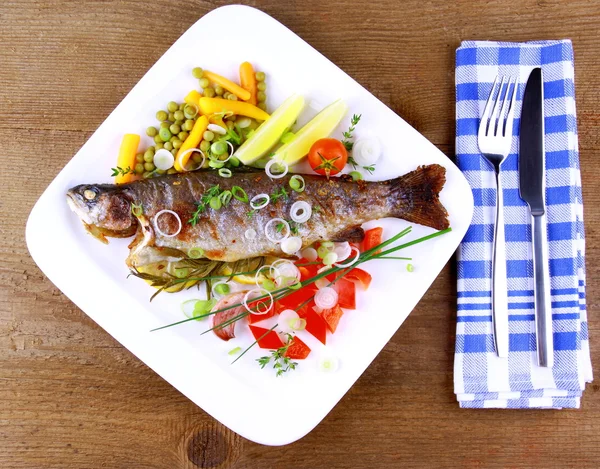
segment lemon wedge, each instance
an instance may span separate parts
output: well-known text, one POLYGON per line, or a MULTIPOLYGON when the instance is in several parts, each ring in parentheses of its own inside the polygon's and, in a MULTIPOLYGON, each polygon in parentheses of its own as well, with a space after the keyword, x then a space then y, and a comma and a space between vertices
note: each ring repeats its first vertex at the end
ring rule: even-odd
MULTIPOLYGON (((232 280, 238 283, 245 285, 256 285, 256 280, 257 280, 255 275, 233 275, 232 280)), ((232 270, 229 266, 225 266, 222 270, 222 274, 228 276, 233 274, 232 270)), ((262 281, 266 278, 262 275, 259 275, 258 283, 262 285, 262 281)))
POLYGON ((295 94, 284 101, 275 112, 272 113, 270 118, 261 124, 252 135, 237 150, 234 154, 243 164, 248 165, 259 159, 263 156, 278 142, 285 131, 291 127, 304 107, 305 100, 303 96, 295 94))
POLYGON ((319 112, 316 116, 297 132, 292 140, 277 149, 273 158, 291 165, 298 163, 304 157, 308 154, 313 143, 319 139, 328 137, 338 125, 348 110, 348 106, 341 100, 337 100, 329 105, 319 112))

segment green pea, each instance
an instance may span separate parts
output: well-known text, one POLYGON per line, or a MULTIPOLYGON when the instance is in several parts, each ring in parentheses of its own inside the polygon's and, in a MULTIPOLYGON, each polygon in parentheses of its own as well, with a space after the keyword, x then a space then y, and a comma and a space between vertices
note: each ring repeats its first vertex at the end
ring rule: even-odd
POLYGON ((200 145, 200 150, 204 152, 206 152, 209 150, 210 146, 210 142, 205 140, 203 140, 200 145))
POLYGON ((174 116, 174 113, 173 112, 169 112, 168 117, 168 119, 170 122, 174 122, 176 120, 174 116))
POLYGON ((167 106, 167 110, 170 112, 176 112, 174 111, 178 110, 178 104, 174 101, 170 101, 167 106))
POLYGON ((264 102, 259 102, 257 105, 261 110, 266 111, 267 107, 266 108, 266 103, 264 102))
POLYGON ((266 78, 266 76, 264 72, 256 72, 255 77, 257 81, 261 82, 265 80, 266 78))
POLYGON ((142 177, 145 179, 150 177, 151 176, 151 172, 144 172, 142 177))
POLYGON ((171 144, 176 140, 178 140, 177 136, 173 135, 169 140, 169 141, 171 144))
POLYGON ((363 179, 363 175, 360 172, 356 171, 352 171, 348 174, 352 177, 353 181, 361 180, 363 179))
POLYGON ((159 151, 157 150, 164 148, 164 144, 161 139, 161 142, 157 143, 156 142, 154 146, 155 150, 155 151, 159 151))
POLYGON ((259 91, 257 94, 257 101, 260 102, 265 102, 266 100, 266 95, 263 91, 259 91))
POLYGON ((183 129, 186 131, 190 131, 192 130, 194 125, 194 121, 190 119, 189 119, 185 121, 183 125, 183 129))
POLYGON ((235 125, 233 121, 228 120, 227 122, 226 120, 226 124, 228 128, 228 129, 233 130, 235 125))
POLYGON ((233 156, 229 159, 228 163, 233 167, 237 167, 240 165, 240 161, 237 157, 233 156))
POLYGON ((163 128, 167 128, 167 130, 170 126, 171 125, 170 122, 166 121, 160 124, 160 128, 162 129, 163 128))
POLYGON ((228 98, 230 94, 228 91, 225 91, 222 96, 224 99, 228 99, 228 98))
POLYGON ((157 174, 162 174, 160 175, 166 174, 166 170, 158 169, 156 171, 157 174))
POLYGON ((187 119, 192 119, 197 116, 198 112, 198 108, 194 105, 192 105, 186 104, 183 110, 184 116, 187 119))
POLYGON ((176 174, 177 172, 178 171, 174 168, 170 168, 167 172, 167 174, 176 174))
POLYGON ((138 163, 142 163, 144 160, 144 153, 142 152, 136 154, 136 162, 138 163))
POLYGON ((160 136, 161 135, 156 135, 154 138, 154 142, 157 143, 162 142, 162 140, 160 136))
POLYGON ((154 164, 151 162, 147 162, 143 164, 146 171, 153 171, 155 168, 154 164))
POLYGON ((213 210, 218 210, 222 207, 222 203, 219 197, 212 197, 209 203, 211 208, 215 209, 213 210))
POLYGON ((238 97, 232 93, 229 94, 227 99, 234 101, 237 101, 238 99, 238 97))
POLYGON ((178 110, 174 112, 174 116, 176 121, 183 121, 185 118, 183 111, 178 110))
POLYGON ((174 149, 178 149, 182 146, 183 142, 180 140, 176 140, 172 143, 174 148, 174 149))
POLYGON ((179 107, 179 111, 182 111, 183 113, 183 109, 184 111, 186 105, 188 104, 184 102, 180 104, 179 107))
POLYGON ((153 151, 149 149, 144 153, 144 161, 148 162, 152 162, 154 157, 154 151, 153 151))
POLYGON ((172 149, 171 152, 171 154, 175 157, 177 156, 178 150, 176 149, 172 149))
POLYGON ((192 160, 196 163, 201 163, 204 159, 204 158, 201 154, 197 152, 193 152, 192 155, 192 160))
POLYGON ((156 113, 156 119, 161 122, 167 120, 168 116, 167 112, 163 110, 161 110, 156 113))
POLYGON ((171 142, 165 142, 164 145, 164 149, 171 151, 173 148, 173 146, 171 142))
POLYGON ((223 95, 225 91, 222 86, 218 85, 215 87, 215 91, 216 95, 221 96, 223 95))
POLYGON ((212 131, 208 131, 208 130, 203 133, 203 139, 209 142, 213 140, 214 138, 214 134, 212 131))
POLYGON ((199 80, 199 85, 201 88, 205 88, 209 87, 210 83, 210 81, 206 78, 202 78, 200 79, 199 80))
POLYGON ((264 82, 259 82, 257 85, 257 89, 260 91, 265 91, 266 89, 266 83, 264 82))
POLYGON ((227 145, 222 141, 215 141, 211 146, 211 151, 213 155, 218 156, 222 155, 227 152, 227 145))
POLYGON ((170 132, 175 135, 182 131, 179 125, 174 123, 169 128, 170 132))
POLYGON ((169 129, 167 128, 161 128, 159 134, 163 142, 165 142, 169 141, 172 135, 169 129))
POLYGON ((185 131, 181 131, 178 135, 178 137, 182 142, 186 140, 188 138, 189 134, 189 133, 185 131))
POLYGON ((213 98, 215 95, 216 94, 214 89, 209 87, 207 88, 205 88, 203 92, 203 96, 210 98, 213 98))
POLYGON ((199 67, 196 67, 192 69, 192 76, 197 79, 201 79, 203 76, 203 69, 199 67))
POLYGON ((158 131, 155 127, 151 126, 146 129, 146 134, 151 137, 154 137, 156 134, 157 136, 158 131))
POLYGON ((145 169, 144 164, 140 162, 135 165, 135 170, 136 174, 143 174, 145 169))

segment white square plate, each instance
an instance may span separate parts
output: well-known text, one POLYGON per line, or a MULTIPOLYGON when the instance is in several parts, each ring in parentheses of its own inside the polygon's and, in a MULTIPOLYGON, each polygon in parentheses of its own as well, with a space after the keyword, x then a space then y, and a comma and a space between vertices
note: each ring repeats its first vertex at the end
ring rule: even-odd
MULTIPOLYGON (((296 441, 316 426, 349 389, 401 325, 455 251, 471 222, 473 203, 470 187, 458 168, 430 142, 326 58, 277 21, 255 9, 243 6, 229 6, 213 10, 190 28, 146 74, 53 181, 37 202, 28 220, 26 238, 31 255, 48 278, 96 322, 156 372, 204 410, 242 436, 261 444, 280 445, 296 441), (453 232, 402 252, 414 258, 415 272, 408 273, 402 261, 373 261, 364 267, 374 275, 370 291, 358 293, 358 309, 346 312, 335 335, 329 335, 327 348, 306 333, 299 334, 314 351, 295 371, 276 379, 272 369, 261 370, 254 359, 266 353, 255 347, 233 366, 227 352, 236 346, 246 347, 252 342, 248 328, 238 326, 238 338, 225 343, 212 334, 200 335, 209 322, 193 322, 156 332, 150 329, 182 319, 180 304, 187 297, 199 297, 195 289, 175 295, 161 294, 150 304, 151 289, 141 280, 130 278, 124 262, 129 240, 112 239, 108 247, 86 234, 77 217, 67 207, 65 191, 79 183, 110 182, 109 169, 114 163, 122 135, 129 132, 145 135, 145 128, 154 122, 154 114, 170 100, 182 101, 188 90, 198 87, 189 70, 198 65, 235 79, 240 62, 247 60, 268 75, 269 109, 273 109, 292 93, 302 93, 310 104, 302 118, 340 97, 346 101, 352 113, 363 114, 355 135, 373 134, 379 137, 385 150, 373 177, 386 180, 414 170, 418 165, 436 163, 447 168, 447 181, 440 198, 449 212, 453 232), (325 354, 339 357, 340 369, 334 374, 319 373, 316 361, 325 354), (280 405, 286 405, 286 413, 293 425, 283 424, 280 405)), ((387 238, 409 225, 401 220, 385 219, 368 225, 382 225, 387 238)), ((434 231, 416 225, 406 241, 434 231)), ((334 135, 341 138, 341 131, 350 123, 348 115, 334 135)))

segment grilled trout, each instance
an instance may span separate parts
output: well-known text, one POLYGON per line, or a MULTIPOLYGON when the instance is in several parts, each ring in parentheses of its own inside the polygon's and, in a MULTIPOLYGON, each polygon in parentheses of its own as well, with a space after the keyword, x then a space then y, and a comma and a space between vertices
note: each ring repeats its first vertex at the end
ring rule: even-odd
POLYGON ((131 244, 127 264, 133 268, 162 260, 187 258, 190 249, 195 248, 209 260, 229 262, 265 256, 284 256, 279 244, 267 239, 264 226, 275 217, 290 221, 290 208, 296 201, 306 201, 312 208, 312 215, 308 221, 299 225, 292 224, 294 235, 301 237, 303 248, 321 240, 360 242, 364 235, 361 225, 367 221, 388 217, 395 217, 437 229, 446 229, 449 225, 446 210, 437 197, 445 182, 445 168, 435 164, 421 167, 403 176, 391 180, 379 182, 353 181, 347 176, 327 179, 316 175, 303 175, 306 190, 299 193, 289 189, 290 175, 273 181, 263 172, 234 173, 231 178, 223 178, 213 171, 200 171, 156 177, 122 185, 90 184, 78 185, 67 192, 67 201, 91 233, 107 243, 106 237, 136 237, 131 244), (248 203, 234 198, 217 210, 205 204, 193 223, 199 204, 207 194, 230 190, 235 186, 243 188, 250 199, 257 194, 273 195, 273 200, 264 208, 253 211, 248 203), (166 209, 178 215, 164 213, 155 219, 156 214, 166 209), (256 236, 245 236, 247 229, 256 236))

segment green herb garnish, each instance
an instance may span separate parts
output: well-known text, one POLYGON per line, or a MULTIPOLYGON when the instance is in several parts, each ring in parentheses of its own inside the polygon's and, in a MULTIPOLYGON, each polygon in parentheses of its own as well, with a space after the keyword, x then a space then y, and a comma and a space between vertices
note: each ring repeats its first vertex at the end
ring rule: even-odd
POLYGON ((288 193, 283 186, 279 190, 275 190, 269 197, 270 202, 273 203, 277 201, 277 200, 281 198, 285 201, 287 201, 289 197, 288 193))
POLYGON ((268 356, 264 356, 256 360, 263 370, 272 360, 273 367, 276 371, 276 378, 291 370, 295 370, 298 363, 293 361, 287 357, 284 356, 292 342, 293 338, 292 334, 286 334, 288 339, 287 344, 274 351, 268 356))
POLYGON ((199 220, 200 215, 205 212, 210 203, 213 198, 217 198, 221 192, 219 185, 214 185, 205 192, 201 198, 200 202, 196 203, 197 208, 190 219, 188 221, 192 226, 196 226, 199 220))
MULTIPOLYGON (((343 138, 342 142, 347 150, 347 151, 351 151, 353 147, 353 142, 349 139, 352 139, 354 130, 355 130, 355 126, 359 123, 361 116, 354 114, 351 119, 351 124, 347 132, 343 132, 343 138)), ((349 156, 348 162, 354 165, 355 161, 349 156)))
POLYGON ((139 217, 143 215, 143 207, 141 203, 139 204, 131 203, 131 212, 135 217, 139 217))
POLYGON ((132 173, 135 171, 129 167, 128 165, 128 167, 124 169, 118 166, 115 168, 111 168, 112 172, 111 176, 114 177, 121 175, 123 176, 130 173, 132 173))

